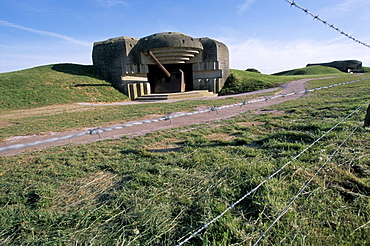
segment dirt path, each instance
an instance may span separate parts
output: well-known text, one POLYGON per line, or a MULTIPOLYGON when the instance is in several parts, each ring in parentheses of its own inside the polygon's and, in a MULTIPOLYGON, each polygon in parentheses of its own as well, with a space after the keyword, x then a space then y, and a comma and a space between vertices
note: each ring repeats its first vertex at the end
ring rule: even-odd
MULTIPOLYGON (((76 137, 69 140, 63 140, 51 143, 44 143, 31 148, 25 149, 9 150, 0 152, 0 155, 13 155, 47 148, 53 146, 65 145, 71 143, 77 143, 81 144, 93 142, 106 139, 116 139, 122 137, 123 135, 130 136, 139 136, 150 132, 172 128, 181 127, 229 118, 249 111, 256 111, 272 105, 279 104, 285 101, 294 100, 305 95, 303 94, 299 94, 286 97, 280 97, 275 99, 257 103, 248 104, 241 107, 233 107, 219 110, 218 113, 214 112, 192 115, 173 119, 171 125, 169 121, 164 121, 127 127, 117 130, 102 133, 101 138, 97 135, 85 135, 80 137, 76 137)), ((4 141, 0 143, 0 147, 4 147, 17 144, 24 144, 37 141, 40 141, 51 138, 57 138, 90 130, 95 128, 88 128, 90 129, 85 129, 61 132, 50 132, 49 134, 26 136, 19 136, 8 138, 4 141)), ((314 79, 303 79, 288 83, 282 86, 283 90, 278 92, 284 94, 290 93, 294 91, 301 91, 305 89, 306 82, 314 79)), ((146 102, 119 102, 121 103, 103 104, 82 104, 72 106, 76 111, 83 110, 80 105, 95 105, 99 106, 116 104, 125 105, 143 103, 148 103, 146 102)), ((42 108, 41 112, 48 114, 54 114, 58 112, 62 112, 67 109, 59 107, 51 106, 42 108)), ((280 88, 273 88, 270 89, 235 95, 231 97, 242 97, 248 95, 263 93, 269 91, 274 91, 280 88)), ((33 112, 29 110, 22 113, 36 114, 37 111, 32 113, 33 112)), ((198 110, 202 110, 209 109, 209 107, 199 107, 198 110)), ((165 101, 162 103, 172 103, 174 100, 165 101)), ((220 99, 225 97, 219 97, 211 99, 220 99)), ((159 118, 160 116, 153 118, 159 118)))

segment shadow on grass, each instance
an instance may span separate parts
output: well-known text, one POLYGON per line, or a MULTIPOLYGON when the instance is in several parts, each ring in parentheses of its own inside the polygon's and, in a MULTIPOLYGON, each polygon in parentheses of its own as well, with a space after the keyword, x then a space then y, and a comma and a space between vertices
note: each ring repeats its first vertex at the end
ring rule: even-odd
POLYGON ((85 65, 73 64, 65 63, 63 64, 56 64, 52 66, 52 69, 56 71, 70 74, 74 75, 78 75, 87 76, 99 79, 103 79, 102 78, 94 74, 93 67, 92 65, 85 65))
POLYGON ((113 84, 110 81, 106 80, 102 77, 94 73, 93 65, 84 65, 67 63, 63 63, 61 64, 56 64, 52 66, 52 70, 73 75, 85 76, 97 79, 108 82, 110 84, 79 84, 74 86, 77 87, 104 87, 102 86, 112 87, 118 90, 118 88, 113 84))
POLYGON ((73 87, 95 87, 106 86, 111 87, 111 85, 107 84, 78 84, 73 87))

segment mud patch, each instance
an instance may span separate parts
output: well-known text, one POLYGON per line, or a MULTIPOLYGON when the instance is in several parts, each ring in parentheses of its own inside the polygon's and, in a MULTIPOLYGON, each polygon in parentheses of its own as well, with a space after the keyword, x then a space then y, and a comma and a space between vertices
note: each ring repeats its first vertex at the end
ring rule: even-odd
POLYGON ((145 118, 151 120, 160 118, 164 116, 164 115, 155 114, 151 114, 144 117, 147 117, 145 118))
POLYGON ((94 107, 89 107, 72 104, 65 104, 63 105, 55 105, 47 106, 36 108, 21 110, 14 110, 10 111, 5 114, 0 115, 0 119, 20 119, 30 117, 41 116, 51 116, 68 112, 69 113, 80 112, 94 110, 94 107))
POLYGON ((253 112, 253 113, 258 114, 270 114, 276 116, 281 116, 288 115, 289 113, 285 111, 283 111, 272 109, 264 109, 262 110, 258 110, 253 112))
POLYGON ((200 106, 193 108, 197 111, 199 111, 208 110, 212 108, 208 106, 207 106, 200 106))
POLYGON ((236 136, 225 133, 214 133, 212 134, 204 137, 208 138, 206 139, 215 140, 220 140, 231 141, 236 139, 236 136))
POLYGON ((146 148, 148 152, 157 152, 161 153, 172 152, 176 152, 181 150, 183 143, 184 142, 180 140, 175 138, 171 138, 155 143, 151 145, 146 148))
POLYGON ((235 124, 242 127, 244 127, 259 126, 267 124, 264 122, 257 121, 253 121, 251 122, 239 122, 235 124))
POLYGON ((67 212, 83 206, 89 206, 94 207, 99 204, 103 202, 104 194, 109 194, 109 191, 113 188, 116 183, 116 175, 108 172, 98 171, 76 181, 66 186, 60 187, 59 191, 57 192, 59 195, 53 199, 53 205, 50 209, 57 209, 62 212, 67 212))
POLYGON ((0 128, 4 128, 10 126, 19 124, 21 123, 14 122, 0 121, 0 128))

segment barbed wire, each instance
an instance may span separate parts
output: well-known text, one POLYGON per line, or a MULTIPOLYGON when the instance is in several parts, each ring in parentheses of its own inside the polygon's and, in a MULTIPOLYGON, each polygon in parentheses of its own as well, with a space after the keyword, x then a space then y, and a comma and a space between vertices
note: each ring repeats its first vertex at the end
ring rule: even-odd
POLYGON ((52 138, 44 140, 23 144, 17 144, 4 147, 0 147, 0 152, 9 150, 13 150, 35 146, 47 143, 50 143, 69 139, 86 135, 92 135, 97 134, 101 137, 101 133, 109 131, 118 130, 127 127, 149 123, 152 123, 169 120, 172 125, 172 119, 180 117, 188 116, 210 112, 216 111, 217 115, 219 112, 219 110, 228 108, 238 106, 242 107, 244 105, 271 100, 283 97, 291 96, 299 94, 307 94, 308 92, 312 92, 323 89, 327 89, 333 87, 359 82, 370 79, 370 78, 363 78, 361 79, 355 80, 316 88, 303 90, 298 92, 293 91, 293 92, 285 94, 281 94, 270 97, 266 97, 259 99, 247 101, 244 100, 240 103, 222 106, 218 107, 215 105, 209 109, 198 111, 191 112, 187 113, 175 113, 155 119, 139 121, 116 126, 107 128, 97 128, 93 129, 83 132, 71 135, 64 136, 57 138, 52 138))
POLYGON ((279 173, 287 166, 297 159, 304 153, 308 150, 323 138, 326 136, 338 126, 353 115, 355 113, 370 102, 370 100, 368 100, 368 101, 364 103, 336 124, 334 126, 313 142, 298 154, 272 174, 266 178, 259 184, 254 188, 240 198, 240 199, 233 203, 220 214, 205 224, 200 228, 197 230, 184 240, 180 242, 177 246, 180 246, 184 244, 194 237, 220 218, 230 210, 233 208, 247 197, 252 194, 260 188, 261 186, 274 177, 279 173))
POLYGON ((293 1, 288 0, 284 0, 287 2, 291 4, 291 6, 294 6, 303 11, 307 14, 313 17, 314 19, 319 21, 340 33, 341 34, 354 41, 369 48, 370 48, 370 45, 363 42, 353 37, 347 33, 335 26, 320 18, 319 16, 312 13, 308 10, 300 6, 293 1))
POLYGON ((263 238, 267 233, 277 222, 280 218, 284 216, 296 200, 303 192, 309 185, 313 180, 326 165, 329 161, 331 161, 334 156, 338 151, 344 144, 358 129, 362 123, 359 123, 354 129, 342 142, 333 152, 327 159, 326 161, 315 173, 306 183, 299 191, 291 200, 289 204, 287 206, 271 224, 260 236, 257 240, 252 246, 256 246, 263 238))

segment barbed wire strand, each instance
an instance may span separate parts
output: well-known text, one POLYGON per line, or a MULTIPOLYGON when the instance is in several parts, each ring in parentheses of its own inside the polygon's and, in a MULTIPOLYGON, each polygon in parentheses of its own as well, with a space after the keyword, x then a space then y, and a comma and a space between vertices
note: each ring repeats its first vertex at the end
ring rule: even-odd
POLYGON ((176 246, 180 246, 184 244, 194 237, 209 226, 210 225, 216 221, 242 201, 257 190, 265 183, 271 179, 279 173, 287 166, 297 159, 304 153, 332 131, 333 130, 342 123, 367 104, 370 100, 369 100, 363 104, 356 109, 336 124, 330 129, 321 136, 318 138, 303 150, 289 161, 268 177, 266 178, 259 184, 254 188, 240 198, 240 199, 233 203, 220 214, 210 221, 205 224, 200 228, 193 233, 188 237, 176 246))
POLYGON ((285 215, 296 200, 303 192, 309 185, 313 180, 326 165, 334 156, 338 151, 347 141, 358 129, 362 124, 363 123, 359 123, 354 129, 333 152, 327 159, 326 161, 315 173, 306 183, 299 191, 291 200, 289 204, 287 206, 281 213, 271 224, 260 236, 257 240, 252 246, 256 246, 265 236, 270 229, 276 224, 278 220, 285 215))
POLYGON ((70 139, 76 137, 80 137, 85 135, 89 135, 97 134, 100 136, 102 132, 117 130, 127 127, 149 123, 154 123, 156 122, 169 120, 172 125, 172 119, 185 116, 189 116, 204 113, 215 111, 218 115, 219 110, 236 106, 242 106, 247 104, 261 102, 278 98, 290 96, 300 94, 305 94, 309 92, 313 92, 318 90, 331 88, 332 87, 344 85, 359 82, 370 79, 370 78, 363 78, 356 80, 334 84, 327 86, 320 87, 307 90, 308 89, 297 92, 293 91, 292 93, 282 94, 270 97, 260 98, 262 99, 251 100, 246 102, 245 100, 241 103, 239 103, 217 107, 216 105, 209 109, 198 111, 191 112, 187 113, 180 113, 170 114, 157 119, 145 120, 134 122, 107 128, 101 128, 92 129, 88 131, 56 138, 52 138, 44 140, 38 141, 33 142, 25 144, 20 144, 12 145, 0 148, 0 152, 8 150, 12 150, 30 147, 47 143, 57 142, 58 141, 70 139))
POLYGON ((313 17, 314 19, 319 21, 340 33, 341 34, 354 41, 366 47, 370 48, 370 45, 363 42, 353 37, 347 33, 335 26, 320 18, 319 16, 312 13, 308 10, 300 6, 293 1, 288 0, 284 0, 287 2, 293 6, 294 6, 303 11, 307 14, 313 17))

